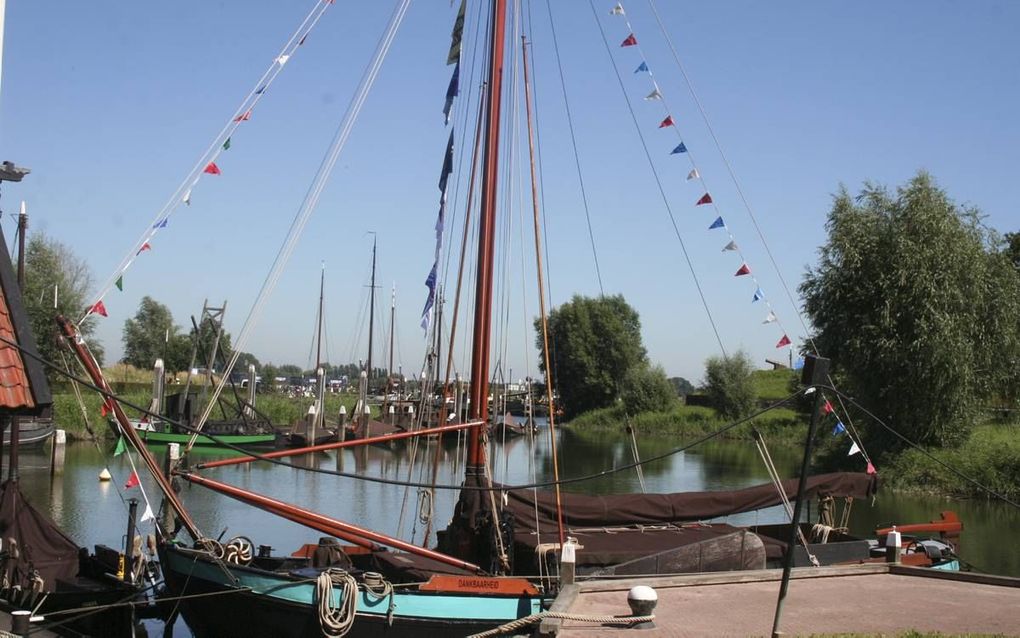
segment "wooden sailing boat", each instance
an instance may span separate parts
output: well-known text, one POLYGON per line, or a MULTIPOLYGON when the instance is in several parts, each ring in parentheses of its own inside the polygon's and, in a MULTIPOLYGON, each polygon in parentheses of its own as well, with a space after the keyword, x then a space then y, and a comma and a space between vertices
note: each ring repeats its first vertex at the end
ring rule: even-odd
POLYGON ((316 374, 316 399, 306 415, 292 426, 289 435, 289 444, 294 447, 302 447, 327 443, 337 439, 340 426, 332 427, 327 426, 325 418, 324 400, 326 381, 321 352, 324 315, 324 283, 325 269, 324 264, 320 276, 320 291, 317 315, 316 350, 315 368, 316 374))

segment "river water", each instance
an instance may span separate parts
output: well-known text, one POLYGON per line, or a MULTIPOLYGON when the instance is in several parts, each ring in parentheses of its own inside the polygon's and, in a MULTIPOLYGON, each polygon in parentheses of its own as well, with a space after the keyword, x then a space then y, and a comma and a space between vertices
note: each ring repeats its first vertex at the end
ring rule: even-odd
MULTIPOLYGON (((123 489, 131 471, 131 455, 112 456, 112 448, 101 449, 90 443, 68 444, 51 478, 48 452, 23 451, 21 461, 22 486, 31 502, 50 515, 78 544, 89 546, 99 543, 121 548, 126 528, 126 499, 147 497, 156 510, 160 501, 153 481, 141 470, 142 488, 123 489), (97 477, 106 466, 114 479, 103 484, 97 477)), ((418 490, 261 462, 207 470, 203 475, 369 528, 422 543, 425 516, 418 490)), ((1015 544, 1020 512, 1000 503, 903 494, 882 490, 873 503, 856 502, 851 516, 851 533, 869 537, 876 526, 933 520, 944 510, 954 510, 964 522, 960 556, 981 571, 1020 577, 1020 551, 1015 544)), ((741 441, 712 441, 643 466, 644 487, 648 493, 738 488, 768 482, 768 475, 753 443, 741 441)), ((248 536, 257 545, 269 545, 280 552, 292 552, 304 543, 316 542, 320 534, 200 487, 185 485, 181 497, 205 535, 216 537, 248 536)), ((435 454, 434 444, 424 444, 416 451, 410 444, 389 448, 372 447, 324 453, 299 461, 303 467, 354 473, 364 477, 423 482, 430 480, 420 461, 435 454)), ((579 433, 559 431, 560 477, 589 475, 631 463, 635 458, 630 438, 620 432, 579 433)), ((493 442, 491 457, 495 480, 511 484, 550 480, 553 473, 547 433, 543 428, 536 438, 493 442)), ((632 468, 566 487, 570 491, 597 493, 641 491, 641 478, 632 468)), ((440 451, 439 484, 458 484, 462 471, 463 448, 456 444, 456 435, 450 435, 440 451)), ((642 437, 636 442, 641 459, 661 455, 682 445, 682 440, 660 437, 642 437)), ((799 465, 800 450, 781 446, 770 451, 781 476, 794 476, 799 465)), ((457 492, 439 489, 433 506, 435 527, 446 527, 457 492)), ((780 507, 727 518, 734 525, 782 522, 780 507)), ((195 462, 234 454, 195 448, 195 462)))

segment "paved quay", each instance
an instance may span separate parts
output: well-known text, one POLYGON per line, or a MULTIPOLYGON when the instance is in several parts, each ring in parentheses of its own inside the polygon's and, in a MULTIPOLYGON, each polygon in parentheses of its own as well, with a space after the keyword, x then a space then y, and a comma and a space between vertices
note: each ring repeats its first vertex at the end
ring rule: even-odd
MULTIPOLYGON (((919 568, 880 565, 796 569, 786 600, 780 629, 787 636, 854 632, 893 635, 910 630, 947 633, 970 633, 1020 636, 1020 579, 939 572, 919 568)), ((626 592, 635 584, 655 587, 659 598, 654 629, 643 630, 616 628, 569 621, 543 624, 543 634, 570 637, 619 637, 770 636, 779 586, 780 569, 752 572, 640 578, 608 582, 581 582, 576 594, 561 603, 571 614, 600 615, 627 615, 626 592)))

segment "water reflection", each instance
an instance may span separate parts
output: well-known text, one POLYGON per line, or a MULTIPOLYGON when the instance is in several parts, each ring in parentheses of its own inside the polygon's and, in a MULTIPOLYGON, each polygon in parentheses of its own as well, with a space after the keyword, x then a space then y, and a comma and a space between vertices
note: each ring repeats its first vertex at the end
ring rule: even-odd
MULTIPOLYGON (((308 467, 353 472, 359 475, 400 481, 429 482, 432 474, 421 461, 437 455, 436 441, 422 441, 416 451, 411 443, 392 448, 370 446, 291 459, 292 467, 260 463, 230 466, 203 472, 212 478, 350 522, 422 543, 425 523, 419 516, 419 490, 307 471, 308 467)), ((79 544, 121 546, 128 511, 124 499, 149 497, 155 510, 160 503, 153 480, 143 475, 142 488, 123 489, 130 471, 126 455, 114 457, 90 444, 68 445, 63 468, 50 479, 48 452, 27 450, 22 453, 22 485, 31 501, 46 510, 79 544), (115 480, 101 484, 97 474, 108 466, 115 480)), ((855 503, 851 531, 866 536, 878 525, 935 520, 943 510, 955 510, 964 522, 962 557, 982 570, 1020 576, 1020 553, 1013 544, 1012 531, 1020 526, 1020 512, 1003 505, 982 501, 958 501, 883 491, 875 503, 855 503)), ((731 489, 767 482, 768 476, 753 442, 713 441, 644 465, 644 481, 649 492, 731 489)), ((255 541, 288 552, 318 537, 318 533, 204 489, 185 484, 181 496, 205 534, 212 536, 245 534, 255 541)), ((633 462, 631 439, 623 432, 578 433, 566 430, 559 432, 560 474, 565 478, 594 474, 633 462)), ((546 429, 534 437, 513 439, 493 445, 490 452, 495 480, 511 484, 550 480, 553 472, 546 429)), ((585 493, 637 492, 641 489, 636 470, 630 469, 565 486, 565 490, 585 493)), ((440 464, 437 483, 456 485, 461 481, 463 448, 452 435, 438 449, 440 464)), ((683 442, 671 437, 638 437, 638 454, 643 460, 675 449, 683 442)), ((774 446, 769 450, 781 476, 793 476, 800 461, 797 448, 774 446)), ((446 527, 457 491, 440 490, 435 499, 433 529, 446 527)), ((784 518, 779 507, 730 518, 733 524, 777 523, 784 518)), ((222 457, 234 453, 196 449, 194 462, 222 457)))

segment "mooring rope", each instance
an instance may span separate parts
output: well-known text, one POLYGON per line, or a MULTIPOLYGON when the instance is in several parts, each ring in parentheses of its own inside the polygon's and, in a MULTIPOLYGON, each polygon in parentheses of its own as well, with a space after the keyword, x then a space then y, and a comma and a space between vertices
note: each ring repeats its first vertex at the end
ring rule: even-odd
POLYGON ((544 611, 514 620, 487 631, 473 634, 468 638, 485 638, 505 634, 530 625, 545 619, 557 619, 596 624, 631 625, 649 622, 653 622, 655 618, 654 614, 643 616, 590 615, 551 611, 544 611))

